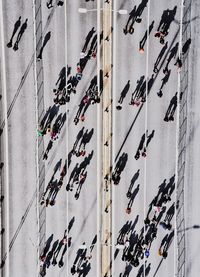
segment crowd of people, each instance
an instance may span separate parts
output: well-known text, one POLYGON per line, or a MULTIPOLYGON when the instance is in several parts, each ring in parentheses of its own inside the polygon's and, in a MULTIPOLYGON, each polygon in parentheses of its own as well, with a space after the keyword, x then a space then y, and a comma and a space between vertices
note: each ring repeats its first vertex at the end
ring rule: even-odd
MULTIPOLYGON (((117 239, 116 245, 124 245, 122 260, 126 262, 125 272, 120 274, 121 277, 128 277, 133 267, 139 267, 137 277, 150 274, 151 263, 147 263, 152 244, 156 239, 159 228, 165 229, 166 233, 161 242, 158 253, 163 259, 167 258, 169 249, 174 237, 173 218, 177 204, 173 200, 173 193, 175 189, 175 174, 167 184, 166 180, 159 186, 157 194, 150 203, 143 226, 138 233, 135 228, 139 219, 138 215, 134 222, 128 221, 122 226, 117 239), (146 260, 145 267, 143 262, 144 256, 146 260)), ((67 119, 67 114, 60 111, 60 106, 65 105, 77 94, 77 86, 81 81, 86 68, 92 59, 96 59, 98 47, 97 46, 98 40, 96 31, 94 27, 88 32, 82 47, 80 57, 76 65, 75 74, 71 74, 72 68, 68 65, 60 70, 53 92, 53 104, 46 111, 38 126, 38 136, 41 138, 49 136, 49 141, 43 155, 43 160, 48 160, 50 151, 55 143, 59 138, 67 119)), ((159 40, 162 47, 152 69, 152 73, 148 78, 143 75, 137 80, 136 86, 130 98, 129 106, 141 107, 147 102, 147 98, 159 73, 163 74, 159 91, 157 93, 158 97, 162 98, 164 89, 170 78, 172 69, 170 67, 172 63, 180 70, 192 40, 186 42, 179 53, 179 43, 175 42, 174 46, 169 49, 167 38, 177 11, 177 5, 172 9, 163 10, 159 24, 153 20, 139 42, 139 52, 144 53, 146 40, 154 30, 154 37, 159 40)), ((88 168, 94 155, 94 151, 89 152, 87 147, 91 142, 95 132, 94 128, 89 129, 82 125, 75 138, 73 146, 64 162, 60 159, 55 165, 52 175, 39 202, 46 207, 55 205, 57 196, 64 184, 67 193, 73 193, 75 201, 79 199, 83 186, 87 187, 87 180, 89 172, 88 168), (72 159, 76 160, 75 165, 72 169, 72 159)), ((84 122, 86 118, 86 113, 91 105, 100 105, 103 92, 104 78, 109 78, 109 74, 100 70, 99 75, 91 77, 85 90, 79 95, 80 101, 73 119, 73 124, 77 125, 80 121, 84 122)), ((50 265, 62 267, 64 263, 64 256, 72 242, 68 228, 61 239, 55 241, 51 248, 52 235, 47 241, 40 257, 41 267, 41 276, 46 276, 46 270, 50 265)), ((96 236, 90 247, 84 247, 77 250, 77 254, 71 269, 71 275, 86 276, 91 268, 92 253, 96 243, 96 236)), ((137 24, 141 24, 143 20, 143 13, 148 4, 148 0, 141 0, 140 4, 131 10, 126 24, 123 29, 124 35, 133 35, 137 24)), ((128 162, 128 153, 123 152, 104 179, 107 184, 109 180, 115 185, 119 185, 122 173, 128 162)), ((153 129, 142 134, 138 146, 133 155, 136 161, 141 157, 146 158, 150 143, 157 132, 153 129)), ((127 202, 126 213, 131 214, 134 201, 140 190, 141 184, 134 185, 142 172, 139 168, 131 180, 126 196, 127 202)), ((180 92, 180 99, 178 99, 178 92, 175 92, 169 103, 166 113, 163 118, 164 122, 174 121, 177 106, 184 93, 180 92)), ((115 108, 120 111, 129 92, 132 80, 126 80, 115 108)), ((101 32, 99 42, 109 39, 101 32)), ((112 204, 112 199, 105 206, 105 214, 112 204)), ((53 8, 52 1, 47 1, 47 8, 53 8)), ((58 1, 58 5, 63 6, 62 1, 58 1)))
MULTIPOLYGON (((119 231, 117 239, 116 245, 124 245, 123 252, 121 258, 124 261, 130 264, 129 270, 132 270, 132 267, 138 267, 145 257, 147 263, 147 260, 150 255, 150 251, 153 243, 156 239, 160 228, 166 230, 166 234, 164 236, 158 249, 158 255, 165 259, 167 258, 170 245, 171 245, 174 235, 174 231, 173 224, 172 220, 175 213, 175 204, 172 199, 175 188, 175 175, 173 175, 167 183, 165 178, 162 184, 158 187, 158 191, 156 196, 152 200, 147 211, 143 226, 140 231, 136 231, 136 227, 139 219, 139 215, 137 215, 134 222, 128 220, 122 227, 119 231)), ((131 181, 131 184, 127 193, 127 198, 130 199, 132 194, 136 195, 136 192, 131 192, 134 185, 139 176, 140 171, 138 170, 134 175, 131 181)), ((143 276, 140 267, 137 276, 143 276)), ((135 190, 135 191, 139 190, 139 184, 135 190)), ((145 266, 146 268, 150 268, 150 264, 145 266)))
POLYGON ((73 217, 70 221, 68 225, 68 227, 64 232, 62 239, 58 239, 53 242, 53 238, 54 236, 53 234, 47 239, 40 255, 40 273, 41 277, 46 275, 46 271, 50 266, 51 265, 56 266, 58 263, 58 267, 60 268, 64 266, 64 258, 65 254, 70 247, 72 243, 72 238, 69 234, 70 231, 75 221, 75 217, 73 217))

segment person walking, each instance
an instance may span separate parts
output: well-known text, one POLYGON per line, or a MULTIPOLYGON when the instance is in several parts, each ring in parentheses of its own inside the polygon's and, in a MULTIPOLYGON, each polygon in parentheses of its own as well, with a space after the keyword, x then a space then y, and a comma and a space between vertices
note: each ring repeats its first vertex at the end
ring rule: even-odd
POLYGON ((53 8, 53 3, 52 5, 53 0, 50 0, 47 2, 46 3, 48 9, 53 8))

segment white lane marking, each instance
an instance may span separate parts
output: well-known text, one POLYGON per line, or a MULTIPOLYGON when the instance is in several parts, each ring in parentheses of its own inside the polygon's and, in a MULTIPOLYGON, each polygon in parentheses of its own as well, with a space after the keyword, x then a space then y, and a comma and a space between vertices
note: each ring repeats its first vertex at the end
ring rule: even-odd
POLYGON ((9 239, 10 235, 9 224, 9 215, 10 211, 9 202, 9 195, 10 197, 9 190, 9 158, 8 153, 9 155, 8 146, 8 125, 7 112, 8 108, 7 103, 7 94, 6 73, 6 68, 5 53, 4 26, 3 5, 3 1, 0 1, 0 22, 1 50, 1 55, 2 83, 2 91, 3 96, 2 98, 4 107, 4 111, 5 125, 3 133, 4 137, 4 141, 5 149, 4 147, 5 158, 4 162, 5 176, 5 190, 6 196, 5 200, 6 212, 6 225, 5 229, 6 243, 6 251, 7 253, 5 271, 5 276, 9 276, 9 260, 10 256, 9 251, 9 239))
MULTIPOLYGON (((101 171, 102 173, 101 166, 101 133, 101 104, 97 104, 97 261, 96 276, 99 277, 101 276, 100 267, 101 261, 100 263, 101 253, 101 206, 101 202, 100 198, 101 196, 101 171)), ((97 77, 98 91, 98 95, 100 95, 100 78, 101 60, 100 53, 101 49, 100 44, 101 22, 101 0, 97 0, 97 77)))
MULTIPOLYGON (((36 135, 36 158, 35 156, 36 162, 36 208, 37 228, 37 236, 38 234, 37 241, 37 255, 38 255, 37 259, 38 263, 37 266, 38 274, 39 276, 40 269, 40 265, 39 261, 40 251, 39 247, 40 243, 40 226, 39 221, 40 223, 39 210, 39 152, 38 154, 39 143, 37 133, 36 135)), ((36 58, 37 60, 36 54, 37 56, 36 49, 36 30, 35 11, 35 0, 32 0, 33 2, 32 6, 33 10, 33 28, 34 34, 33 32, 34 54, 33 52, 34 57, 33 62, 34 69, 34 73, 35 93, 35 116, 36 124, 39 124, 38 123, 38 98, 37 93, 38 89, 37 84, 37 67, 36 62, 37 64, 36 58)), ((37 129, 37 125, 36 126, 37 129)))
MULTIPOLYGON (((68 161, 69 145, 69 105, 70 105, 68 101, 65 106, 66 110, 66 116, 67 116, 65 133, 66 139, 66 145, 65 149, 66 149, 64 162, 65 164, 65 159, 67 159, 66 170, 67 170, 66 177, 66 184, 68 183, 69 179, 68 161)), ((67 13, 67 2, 66 0, 64 4, 65 8, 64 10, 65 16, 65 53, 65 57, 66 75, 66 90, 67 88, 67 74, 68 68, 67 70, 68 62, 68 49, 67 45, 68 39, 67 33, 68 35, 67 22, 67 18, 68 20, 67 13)), ((66 197, 67 207, 66 211, 67 215, 67 227, 68 229, 69 221, 69 191, 66 191, 66 197)), ((67 253, 67 259, 66 263, 67 271, 67 277, 69 277, 69 253, 67 253)))
MULTIPOLYGON (((149 73, 149 33, 150 15, 150 5, 151 1, 149 0, 148 4, 147 5, 147 45, 146 50, 147 48, 146 57, 146 71, 145 76, 146 82, 145 99, 146 97, 145 108, 145 148, 146 146, 147 138, 146 133, 148 126, 148 83, 149 77, 148 79, 149 73)), ((144 162, 144 221, 146 217, 146 212, 147 194, 147 160, 145 157, 144 162)), ((143 273, 145 277, 146 263, 146 257, 144 254, 143 267, 143 273)), ((144 225, 144 235, 146 231, 145 228, 145 223, 144 225)))
MULTIPOLYGON (((116 66, 117 60, 117 41, 116 43, 117 37, 117 1, 113 1, 113 41, 112 39, 113 47, 113 54, 112 56, 113 62, 112 87, 112 105, 111 103, 112 111, 112 161, 112 166, 114 167, 115 162, 116 150, 116 135, 115 137, 116 129, 116 101, 117 103, 116 96, 117 87, 116 84, 117 76, 116 74, 117 70, 116 66)), ((116 186, 112 183, 112 233, 112 276, 115 276, 115 261, 114 257, 115 253, 115 246, 114 248, 115 240, 115 192, 116 186)))

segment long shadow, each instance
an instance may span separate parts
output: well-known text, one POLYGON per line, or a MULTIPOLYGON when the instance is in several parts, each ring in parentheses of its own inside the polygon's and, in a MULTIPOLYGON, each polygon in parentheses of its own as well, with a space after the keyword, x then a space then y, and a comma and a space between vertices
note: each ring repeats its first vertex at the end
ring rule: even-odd
POLYGON ((68 224, 68 229, 67 227, 68 234, 69 232, 73 226, 73 225, 75 221, 75 218, 74 215, 68 224))
MULTIPOLYGON (((63 67, 60 72, 58 78, 58 79, 55 84, 58 88, 59 91, 62 91, 66 86, 66 67, 63 67)), ((71 70, 71 68, 67 66, 67 75, 71 70)))
POLYGON ((140 187, 139 183, 138 185, 135 189, 131 194, 130 199, 128 203, 127 210, 131 210, 131 208, 134 202, 135 198, 139 191, 139 185, 140 187))
POLYGON ((22 36, 27 28, 27 23, 28 19, 26 19, 24 23, 23 23, 17 36, 17 38, 13 48, 13 50, 17 51, 18 49, 18 45, 22 37, 22 36))
POLYGON ((143 74, 140 78, 140 79, 137 80, 137 84, 135 89, 133 93, 132 92, 131 100, 130 104, 133 104, 134 99, 138 96, 142 86, 144 85, 142 84, 146 81, 145 80, 144 81, 145 77, 143 74))
POLYGON ((173 10, 169 10, 169 9, 163 11, 159 25, 157 29, 157 32, 161 32, 166 35, 168 34, 169 30, 171 24, 175 18, 176 13, 177 9, 177 6, 175 6, 173 10))
POLYGON ((168 72, 168 66, 172 59, 174 58, 174 60, 178 52, 178 48, 179 44, 177 41, 176 45, 170 50, 169 58, 168 56, 167 62, 164 69, 163 68, 163 72, 164 74, 167 70, 168 72))
POLYGON ((46 45, 50 39, 51 37, 51 32, 50 31, 45 35, 43 43, 38 56, 37 55, 37 59, 42 59, 42 57, 43 51, 46 45))
POLYGON ((131 226, 129 231, 132 233, 133 233, 135 228, 137 224, 139 219, 139 215, 137 215, 132 225, 131 226))
POLYGON ((164 46, 162 48, 157 58, 155 63, 154 64, 154 69, 153 70, 155 74, 157 71, 157 67, 158 67, 161 60, 164 55, 165 51, 166 51, 168 46, 168 42, 166 42, 164 46))
POLYGON ((162 81, 159 91, 157 93, 158 96, 161 97, 163 96, 163 91, 162 93, 163 88, 168 82, 171 74, 171 70, 170 70, 166 71, 166 72, 164 76, 161 80, 162 81))
POLYGON ((47 240, 45 244, 45 246, 42 253, 42 256, 46 256, 46 255, 50 248, 52 240, 53 240, 53 233, 47 240))
POLYGON ((85 42, 83 47, 82 50, 83 53, 86 52, 88 45, 92 37, 96 31, 95 30, 93 26, 92 28, 88 33, 85 39, 85 42))
POLYGON ((128 191, 126 195, 128 198, 130 196, 132 189, 135 183, 139 176, 140 169, 138 169, 138 170, 134 175, 131 180, 131 182, 129 186, 128 191))
POLYGON ((58 170, 60 170, 62 162, 62 157, 56 164, 53 170, 53 175, 55 175, 58 170))
POLYGON ((10 40, 7 45, 8 48, 12 47, 12 42, 15 35, 17 31, 21 24, 21 15, 18 20, 15 22, 12 34, 10 40))
POLYGON ((112 179, 115 185, 119 184, 121 178, 121 174, 123 171, 127 163, 128 159, 128 154, 124 152, 120 157, 117 163, 116 164, 114 171, 112 174, 112 179))
POLYGON ((142 267, 140 267, 136 277, 141 277, 146 276, 144 277, 148 276, 151 268, 151 263, 148 264, 148 266, 146 266, 147 261, 145 261, 145 268, 143 263, 141 266, 142 267))
POLYGON ((125 271, 122 277, 129 277, 131 272, 133 268, 131 265, 132 264, 126 264, 125 271))
POLYGON ((169 105, 166 112, 164 119, 164 121, 168 122, 169 121, 173 121, 174 119, 174 114, 176 110, 177 106, 177 91, 176 93, 172 98, 170 101, 169 105))
MULTIPOLYGON (((130 81, 129 79, 127 83, 121 92, 120 97, 118 101, 118 104, 122 105, 123 102, 125 97, 126 97, 127 94, 129 90, 130 86, 130 81)), ((122 106, 118 106, 115 108, 120 109, 122 109, 120 107, 122 106)))
POLYGON ((128 233, 131 227, 132 223, 132 221, 129 222, 128 220, 122 227, 119 232, 119 234, 117 238, 117 243, 121 244, 122 243, 123 245, 124 241, 125 235, 128 233))
POLYGON ((148 37, 153 29, 154 23, 154 19, 151 24, 150 24, 148 29, 146 30, 144 35, 140 41, 139 44, 139 50, 143 52, 144 51, 144 47, 148 37))

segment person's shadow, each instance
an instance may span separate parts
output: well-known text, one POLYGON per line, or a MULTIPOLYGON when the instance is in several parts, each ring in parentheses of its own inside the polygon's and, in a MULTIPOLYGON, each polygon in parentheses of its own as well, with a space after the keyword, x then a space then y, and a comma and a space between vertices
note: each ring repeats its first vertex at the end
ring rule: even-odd
POLYGON ((70 221, 68 225, 68 233, 70 231, 75 221, 75 217, 73 215, 73 217, 70 221))
POLYGON ((24 23, 23 23, 17 36, 17 38, 13 48, 13 50, 17 51, 18 49, 18 45, 21 39, 23 34, 27 28, 27 23, 28 19, 26 19, 24 23))
POLYGON ((186 54, 186 53, 189 49, 191 42, 191 38, 189 38, 185 43, 182 48, 182 53, 183 55, 186 54))
POLYGON ((59 75, 59 77, 56 83, 57 86, 58 84, 61 80, 61 79, 65 79, 66 81, 66 67, 63 67, 60 72, 59 75))
POLYGON ((138 185, 133 192, 130 197, 130 198, 128 205, 129 210, 132 206, 135 198, 139 191, 139 189, 140 185, 138 183, 138 185))
POLYGON ((46 255, 50 248, 52 240, 53 240, 53 233, 47 240, 45 244, 45 246, 43 250, 43 252, 41 256, 46 256, 46 255))
POLYGON ((80 276, 84 277, 87 276, 91 268, 91 264, 87 261, 83 263, 81 267, 82 268, 79 273, 78 277, 82 277, 80 276))
POLYGON ((44 48, 49 40, 50 40, 51 36, 51 32, 49 31, 45 36, 43 43, 38 56, 37 59, 40 60, 42 59, 42 56, 44 48))
POLYGON ((133 267, 129 264, 126 264, 125 271, 123 275, 123 277, 129 277, 130 275, 130 273, 133 267))
POLYGON ((12 42, 13 38, 15 35, 17 31, 21 24, 21 15, 18 20, 15 22, 14 27, 12 34, 12 35, 9 42, 8 41, 7 47, 10 48, 12 47, 12 42))
POLYGON ((131 182, 129 186, 128 191, 126 195, 128 198, 130 197, 132 189, 136 180, 138 179, 140 170, 139 168, 138 170, 134 175, 131 180, 131 182))
POLYGON ((54 176, 58 170, 60 170, 62 162, 62 157, 57 163, 54 168, 54 170, 53 168, 54 176))

